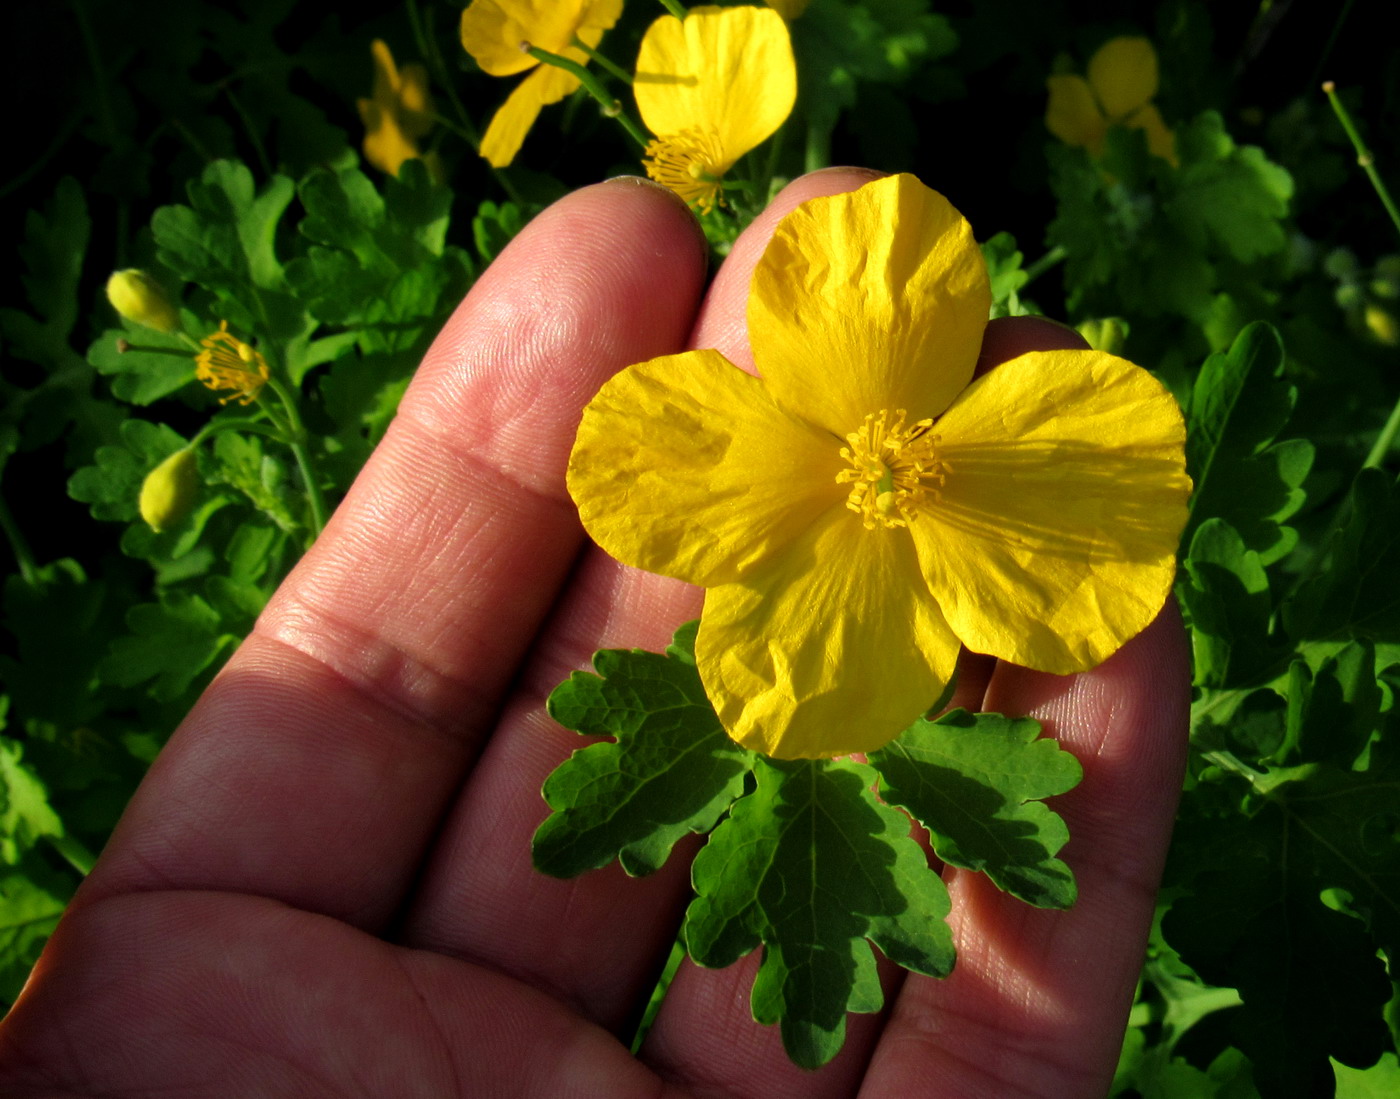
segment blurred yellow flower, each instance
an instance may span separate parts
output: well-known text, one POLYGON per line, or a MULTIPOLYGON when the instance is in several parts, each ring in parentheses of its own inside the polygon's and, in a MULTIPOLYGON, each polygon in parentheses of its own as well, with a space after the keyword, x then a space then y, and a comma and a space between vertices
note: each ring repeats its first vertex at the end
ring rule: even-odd
POLYGON ((695 653, 701 678, 725 728, 739 743, 779 758, 828 757, 879 748, 933 704, 952 675, 961 646, 1060 675, 1093 667, 1151 622, 1170 592, 1190 484, 1184 469, 1184 421, 1172 396, 1145 371, 1120 358, 1090 350, 1029 352, 973 380, 990 302, 987 272, 969 225, 945 199, 906 174, 804 204, 782 221, 754 273, 746 320, 759 378, 737 369, 714 350, 697 350, 633 365, 606 383, 584 412, 568 468, 568 485, 588 533, 619 561, 707 588, 695 653))
POLYGON ((237 399, 244 405, 251 404, 258 396, 269 377, 268 366, 264 357, 249 345, 233 336, 227 329, 227 321, 222 321, 219 330, 201 340, 202 351, 196 356, 196 378, 212 390, 234 390, 233 394, 222 399, 222 404, 237 399))
POLYGON ((140 491, 138 505, 140 514, 151 529, 159 533, 170 529, 182 521, 191 511, 200 485, 194 449, 186 447, 171 454, 146 475, 140 491))
POLYGON ((525 51, 530 45, 586 66, 588 54, 574 43, 575 38, 595 50, 605 31, 613 26, 621 12, 622 0, 474 0, 462 15, 460 30, 463 47, 489 75, 510 76, 535 68, 514 90, 489 124, 479 151, 495 168, 509 166, 543 106, 557 102, 577 89, 581 83, 575 75, 551 65, 543 65, 525 51))
POLYGON ((684 21, 668 15, 655 20, 642 40, 633 87, 642 120, 656 137, 647 148, 645 166, 649 175, 706 213, 720 200, 723 177, 738 159, 775 133, 792 111, 796 94, 796 73, 787 26, 776 10, 756 7, 692 8, 684 21))
POLYGON ((1068 145, 1086 147, 1095 157, 1102 155, 1108 129, 1115 125, 1144 130, 1151 153, 1176 165, 1174 138, 1152 101, 1159 85, 1157 56, 1150 41, 1141 37, 1119 37, 1106 42, 1090 59, 1086 79, 1077 75, 1056 75, 1048 78, 1049 99, 1045 119, 1048 130, 1068 145))
POLYGON ((426 70, 421 64, 411 64, 399 70, 386 43, 377 39, 371 45, 374 68, 372 99, 358 99, 357 106, 366 130, 363 149, 366 160, 386 173, 396 175, 405 160, 422 157, 416 140, 423 137, 431 130, 433 109, 426 70))

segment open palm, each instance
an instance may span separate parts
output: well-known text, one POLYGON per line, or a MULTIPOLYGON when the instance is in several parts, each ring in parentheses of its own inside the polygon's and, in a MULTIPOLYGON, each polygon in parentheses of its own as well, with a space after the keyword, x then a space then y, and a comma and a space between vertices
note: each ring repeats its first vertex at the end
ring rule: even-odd
MULTIPOLYGON (((749 274, 778 217, 804 199, 859 187, 869 174, 836 169, 797 180, 743 236, 705 296, 706 250, 690 214, 667 193, 640 181, 617 180, 572 194, 536 218, 480 280, 428 354, 391 429, 330 524, 156 762, 0 1032, 0 1094, 7 1096, 746 1097, 1093 1096, 1107 1089, 1139 967, 1185 756, 1186 651, 1173 609, 1096 671, 1062 678, 967 658, 959 703, 1036 717, 1084 763, 1084 783, 1055 803, 1074 836, 1064 855, 1079 877, 1080 901, 1069 913, 1031 910, 970 873, 949 871, 959 966, 944 982, 884 971, 888 1009, 852 1019, 843 1053, 817 1074, 790 1065, 775 1030, 753 1023, 746 1001, 756 957, 719 972, 683 966, 638 1059, 624 1046, 668 953, 689 895, 685 847, 654 877, 629 881, 614 867, 564 883, 532 871, 528 840, 545 813, 539 783, 580 741, 544 715, 545 695, 599 647, 664 647, 675 625, 698 614, 698 590, 628 569, 587 547, 564 487, 564 467, 582 406, 607 376, 630 363, 701 344, 748 365, 743 309, 749 274)), ((1072 332, 1024 318, 988 328, 984 367, 1032 347, 1081 346, 1072 332)))

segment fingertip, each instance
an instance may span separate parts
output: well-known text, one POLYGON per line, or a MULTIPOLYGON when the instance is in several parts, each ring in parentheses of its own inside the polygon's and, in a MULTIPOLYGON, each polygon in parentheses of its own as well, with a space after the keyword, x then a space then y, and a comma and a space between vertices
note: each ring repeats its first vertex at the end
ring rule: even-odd
POLYGON ((975 372, 978 376, 994 366, 1032 351, 1071 350, 1086 350, 1091 347, 1079 332, 1066 324, 1047 317, 1027 315, 992 319, 986 327, 975 372))

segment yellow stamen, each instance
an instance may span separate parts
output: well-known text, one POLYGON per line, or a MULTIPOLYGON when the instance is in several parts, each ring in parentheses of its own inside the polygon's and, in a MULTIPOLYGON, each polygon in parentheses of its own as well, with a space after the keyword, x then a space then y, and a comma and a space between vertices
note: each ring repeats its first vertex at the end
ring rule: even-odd
POLYGON ((201 340, 202 351, 196 356, 196 378, 212 390, 235 390, 232 395, 222 399, 221 404, 237 399, 244 405, 253 403, 270 375, 264 356, 228 332, 227 321, 222 321, 220 329, 201 340))
POLYGON ((646 149, 645 169, 650 177, 673 191, 702 213, 709 213, 717 203, 722 203, 721 179, 728 166, 723 162, 716 137, 695 128, 678 135, 653 140, 646 149))
POLYGON ((867 413, 860 429, 847 435, 848 447, 841 448, 840 457, 850 466, 836 475, 837 483, 853 483, 846 505, 861 516, 866 529, 905 527, 916 518, 920 510, 937 498, 949 468, 937 455, 938 436, 931 433, 932 419, 925 419, 906 426, 906 411, 867 413))

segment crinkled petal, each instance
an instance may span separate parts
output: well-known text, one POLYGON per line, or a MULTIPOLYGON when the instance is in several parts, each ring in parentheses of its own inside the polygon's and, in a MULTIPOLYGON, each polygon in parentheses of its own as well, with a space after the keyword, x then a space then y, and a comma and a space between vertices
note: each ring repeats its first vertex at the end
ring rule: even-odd
POLYGON ((460 31, 463 47, 487 73, 496 76, 515 75, 539 63, 520 48, 523 41, 552 53, 564 53, 576 35, 595 46, 602 31, 613 26, 621 11, 622 0, 474 0, 461 15, 460 31), (597 32, 591 36, 580 33, 586 28, 597 32))
POLYGON ((1174 135, 1166 125, 1158 109, 1151 103, 1131 115, 1125 122, 1128 127, 1143 130, 1146 135, 1149 151, 1154 155, 1168 161, 1174 165, 1177 163, 1174 135))
POLYGON ((1174 552, 1186 520, 1190 481, 1184 469, 1184 422, 1174 399, 1149 373, 1124 360, 1096 351, 1031 352, 999 366, 972 384, 934 427, 947 474, 939 496, 910 526, 925 576, 953 631, 970 648, 1042 671, 1064 674, 1092 668, 1145 627, 1161 609, 1175 576, 1174 552))
POLYGON ((971 379, 991 303, 985 263, 968 223, 945 198, 907 174, 872 182, 853 192, 809 200, 782 220, 754 272, 748 308, 748 330, 755 361, 775 400, 840 438, 857 429, 867 413, 904 408, 912 421, 942 412, 971 379))
POLYGON ((495 167, 507 167, 514 158, 543 106, 555 102, 579 87, 579 79, 564 70, 550 66, 542 66, 523 79, 493 117, 482 140, 479 154, 495 167))
POLYGON ((684 22, 668 15, 657 19, 646 32, 640 48, 634 82, 635 97, 644 123, 656 136, 667 139, 694 129, 713 136, 722 154, 722 170, 775 133, 793 109, 796 92, 795 64, 786 25, 780 15, 771 9, 745 6, 732 8, 697 7, 690 10, 684 22))
POLYGON ((1087 82, 1077 75, 1057 75, 1048 78, 1047 83, 1049 94, 1045 122, 1051 133, 1067 145, 1088 148, 1097 155, 1102 151, 1107 124, 1087 82))
POLYGON ((1090 59, 1087 72, 1088 82, 1109 120, 1119 120, 1148 103, 1156 94, 1159 82, 1157 57, 1150 40, 1140 37, 1119 37, 1106 42, 1090 59))
POLYGON ((913 545, 903 530, 867 531, 852 512, 843 509, 824 512, 782 555, 740 583, 707 590, 696 646, 697 663, 705 688, 730 736, 748 747, 777 758, 819 758, 877 749, 900 733, 935 702, 953 672, 960 647, 921 577, 913 545))
POLYGON ((796 540, 823 510, 844 509, 846 489, 834 479, 841 466, 838 441, 819 435, 775 406, 760 380, 734 366, 716 351, 704 350, 659 358, 627 368, 607 382, 586 408, 569 462, 568 485, 587 531, 608 553, 627 564, 708 587, 738 580, 796 540))

